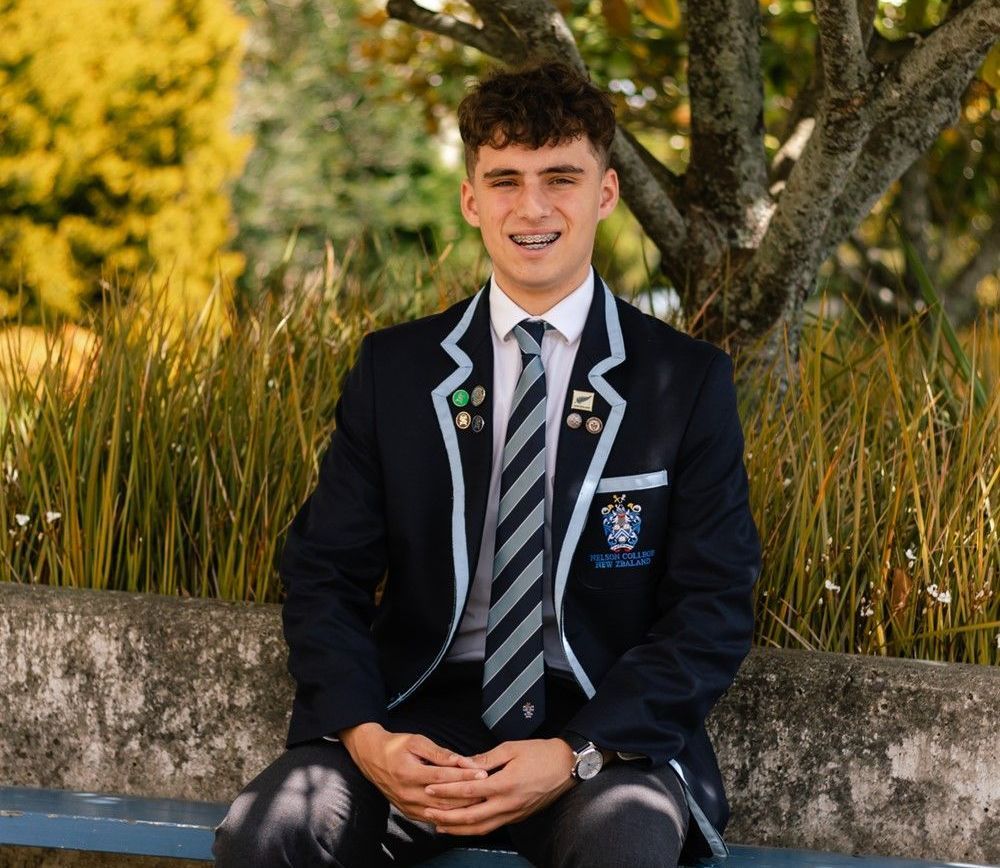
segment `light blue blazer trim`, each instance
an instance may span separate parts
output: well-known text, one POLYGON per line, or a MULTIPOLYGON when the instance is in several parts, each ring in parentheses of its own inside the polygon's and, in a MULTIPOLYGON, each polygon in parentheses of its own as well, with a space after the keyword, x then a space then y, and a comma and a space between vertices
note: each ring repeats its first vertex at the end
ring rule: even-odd
POLYGON ((483 287, 476 294, 458 323, 440 344, 456 363, 457 368, 431 392, 431 396, 447 452, 453 490, 452 525, 452 547, 455 581, 455 605, 446 639, 430 666, 410 688, 396 696, 387 706, 390 710, 412 694, 437 667, 446 652, 459 625, 460 614, 469 590, 470 580, 465 518, 465 486, 458 441, 448 402, 450 394, 467 379, 473 368, 472 359, 457 345, 467 330, 484 293, 483 287))
POLYGON ((620 492, 647 489, 664 486, 668 484, 667 470, 663 469, 659 471, 628 476, 612 477, 606 477, 600 480, 596 489, 596 493, 620 492))
POLYGON ((675 759, 671 759, 669 763, 680 779, 691 816, 695 821, 709 846, 714 857, 726 857, 730 855, 728 846, 722 837, 711 823, 695 799, 691 791, 681 767, 675 759))
POLYGON ((626 402, 603 378, 604 373, 625 361, 624 343, 615 299, 606 284, 599 278, 599 290, 603 292, 606 330, 609 342, 610 355, 596 363, 589 371, 588 378, 592 386, 610 404, 610 411, 594 454, 583 481, 560 548, 554 582, 554 605, 559 633, 567 660, 579 684, 589 700, 596 692, 592 683, 566 639, 563 606, 569 570, 586 518, 587 513, 625 412, 626 402))

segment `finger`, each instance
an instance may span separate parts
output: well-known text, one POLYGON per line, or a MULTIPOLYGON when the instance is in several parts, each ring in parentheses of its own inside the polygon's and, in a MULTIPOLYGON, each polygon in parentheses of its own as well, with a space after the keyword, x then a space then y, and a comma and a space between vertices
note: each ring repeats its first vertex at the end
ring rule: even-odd
POLYGON ((457 761, 461 757, 454 752, 438 745, 430 739, 420 734, 411 734, 407 747, 411 753, 435 765, 442 766, 457 766, 457 761))
MULTIPOLYGON (((440 798, 434 798, 425 802, 422 809, 432 808, 446 811, 473 806, 481 801, 480 799, 467 799, 455 800, 440 798)), ((421 816, 421 819, 426 819, 426 817, 421 816)))
POLYGON ((483 769, 436 766, 426 766, 420 769, 419 782, 423 785, 431 785, 467 781, 488 778, 488 772, 483 769))
POLYGON ((468 757, 469 761, 478 767, 490 770, 497 768, 505 764, 515 757, 516 749, 515 742, 504 742, 487 752, 468 757))
POLYGON ((428 808, 425 812, 426 819, 446 827, 461 827, 486 821, 496 816, 510 812, 511 806, 506 800, 494 798, 469 807, 444 810, 437 808, 428 808))
POLYGON ((490 777, 478 780, 471 780, 429 784, 423 789, 428 795, 455 798, 461 798, 488 797, 500 795, 506 790, 502 787, 498 788, 497 782, 490 777))

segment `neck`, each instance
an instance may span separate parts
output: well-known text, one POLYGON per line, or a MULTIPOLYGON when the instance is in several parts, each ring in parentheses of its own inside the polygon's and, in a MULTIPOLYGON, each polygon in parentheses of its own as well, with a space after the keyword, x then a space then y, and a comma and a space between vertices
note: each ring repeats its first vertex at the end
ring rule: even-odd
POLYGON ((529 315, 539 316, 545 313, 581 286, 587 275, 585 271, 577 280, 569 282, 565 285, 545 292, 530 291, 516 285, 507 286, 507 282, 501 283, 494 274, 494 282, 510 299, 529 315))

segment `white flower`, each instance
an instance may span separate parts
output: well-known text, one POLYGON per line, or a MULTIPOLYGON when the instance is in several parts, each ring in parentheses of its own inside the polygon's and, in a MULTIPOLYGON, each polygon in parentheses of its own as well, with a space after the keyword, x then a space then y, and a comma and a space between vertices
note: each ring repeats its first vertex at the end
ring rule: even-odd
POLYGON ((784 478, 783 481, 783 487, 787 487, 791 484, 792 480, 791 478, 784 478))
POLYGON ((828 590, 834 592, 838 592, 841 590, 841 586, 834 583, 828 579, 824 583, 824 587, 828 590))
POLYGON ((910 567, 917 560, 917 556, 913 550, 912 544, 905 552, 905 556, 910 563, 910 567))
POLYGON ((869 617, 873 616, 875 611, 873 606, 869 604, 865 604, 861 609, 860 614, 864 617, 869 617))
POLYGON ((30 516, 25 514, 15 514, 15 520, 17 524, 21 527, 26 526, 30 520, 30 516))
POLYGON ((48 523, 53 523, 61 518, 61 513, 53 511, 46 511, 45 518, 48 523))
POLYGON ((951 603, 951 595, 950 591, 944 590, 939 590, 937 583, 929 585, 926 590, 931 597, 938 602, 947 605, 951 603))
POLYGON ((1000 649, 1000 633, 999 631, 996 637, 996 644, 999 651, 1000 649))

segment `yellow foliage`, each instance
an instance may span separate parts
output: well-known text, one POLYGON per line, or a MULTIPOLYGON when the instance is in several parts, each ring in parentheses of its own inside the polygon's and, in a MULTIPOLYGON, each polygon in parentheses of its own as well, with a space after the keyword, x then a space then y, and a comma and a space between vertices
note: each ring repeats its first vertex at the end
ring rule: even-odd
POLYGON ((989 52, 979 72, 980 77, 996 90, 1000 90, 1000 43, 997 43, 989 52))
POLYGON ((674 30, 680 27, 681 21, 681 13, 678 0, 639 0, 638 5, 640 12, 650 21, 668 30, 674 30))
POLYGON ((0 328, 0 394, 8 390, 26 387, 40 393, 43 388, 43 376, 47 369, 55 373, 63 388, 71 392, 81 385, 86 374, 93 371, 93 364, 101 346, 100 339, 93 332, 71 323, 66 323, 55 333, 33 326, 0 328))
POLYGON ((231 234, 231 214, 226 185, 239 174, 251 144, 228 129, 236 96, 244 22, 234 13, 229 0, 22 0, 0 4, 0 243, 0 316, 11 316, 32 303, 71 317, 80 314, 80 299, 98 294, 100 279, 126 278, 137 272, 153 287, 167 285, 170 300, 200 308, 220 281, 223 287, 243 270, 242 257, 223 250, 231 234))

